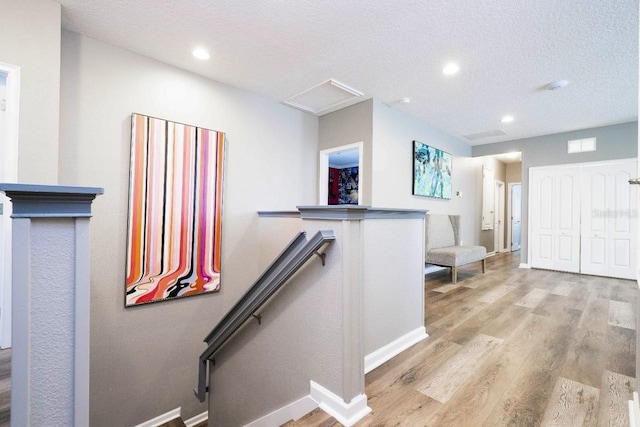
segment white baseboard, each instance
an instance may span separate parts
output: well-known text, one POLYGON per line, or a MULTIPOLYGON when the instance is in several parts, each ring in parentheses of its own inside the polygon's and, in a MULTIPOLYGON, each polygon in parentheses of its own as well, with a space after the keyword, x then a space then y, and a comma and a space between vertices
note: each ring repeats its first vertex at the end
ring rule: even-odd
POLYGON ((285 406, 262 417, 246 425, 245 427, 268 427, 279 426, 290 420, 296 420, 300 418, 318 407, 318 403, 309 396, 306 396, 285 406))
POLYGON ((350 403, 345 403, 343 399, 325 388, 312 381, 311 386, 310 396, 318 405, 323 411, 332 416, 339 422, 346 427, 351 427, 369 413, 371 412, 371 408, 367 406, 367 398, 365 394, 361 394, 352 399, 350 403))
POLYGON ((175 409, 158 416, 152 419, 137 425, 136 427, 156 427, 166 423, 181 416, 181 408, 179 407, 175 409))
POLYGON ((628 400, 629 410, 629 423, 630 427, 640 427, 640 404, 638 396, 638 392, 633 391, 633 400, 628 400))
POLYGON ((192 427, 207 420, 208 420, 208 411, 206 411, 193 417, 185 421, 184 422, 186 426, 187 427, 192 427))
POLYGON ((496 252, 494 251, 490 252, 489 251, 486 255, 487 259, 489 257, 492 257, 496 255, 496 252))
POLYGON ((365 356, 365 373, 369 372, 381 365, 403 351, 422 340, 428 337, 426 332, 426 328, 422 326, 404 335, 392 342, 365 356))
POLYGON ((525 263, 521 263, 519 266, 519 268, 526 269, 531 269, 531 266, 529 264, 525 263))

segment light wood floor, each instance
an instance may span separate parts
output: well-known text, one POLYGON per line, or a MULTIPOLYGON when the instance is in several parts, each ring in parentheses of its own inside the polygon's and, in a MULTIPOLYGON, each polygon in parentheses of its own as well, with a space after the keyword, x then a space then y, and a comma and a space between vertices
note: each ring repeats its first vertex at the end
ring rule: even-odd
POLYGON ((6 427, 10 426, 10 413, 11 391, 11 349, 7 349, 3 350, 0 350, 0 427, 6 427))
MULTIPOLYGON (((457 285, 452 286, 448 269, 426 277, 425 307, 427 331, 430 337, 366 375, 366 392, 372 412, 355 426, 599 426, 629 426, 627 410, 635 382, 636 282, 539 270, 518 269, 519 253, 498 255, 487 260, 487 273, 482 275, 480 265, 460 267, 457 285)), ((286 426, 340 426, 336 421, 319 409, 286 426)))

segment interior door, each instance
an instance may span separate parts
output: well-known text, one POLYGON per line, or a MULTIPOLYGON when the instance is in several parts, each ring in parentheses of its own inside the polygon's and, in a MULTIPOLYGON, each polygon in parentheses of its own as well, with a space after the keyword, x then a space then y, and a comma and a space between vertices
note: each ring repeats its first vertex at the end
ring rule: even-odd
POLYGON ((511 186, 511 251, 516 251, 521 249, 521 184, 515 184, 511 186))
POLYGON ((635 175, 636 160, 628 162, 583 166, 584 189, 582 195, 582 220, 581 269, 582 273, 630 279, 636 279, 636 261, 637 203, 637 189, 629 184, 628 180, 635 175))
POLYGON ((548 168, 532 168, 530 174, 531 239, 531 266, 536 267, 571 272, 580 272, 580 166, 576 167, 548 168))
POLYGON ((529 198, 531 233, 529 237, 531 248, 531 267, 552 269, 554 265, 553 255, 554 231, 553 208, 554 210, 555 171, 551 169, 530 169, 530 194, 529 198))
POLYGON ((555 225, 554 269, 569 272, 580 272, 580 235, 581 231, 580 224, 581 176, 580 167, 558 168, 555 184, 557 198, 555 199, 554 216, 557 220, 555 225))
POLYGON ((494 176, 494 170, 483 166, 482 173, 483 173, 482 216, 481 230, 492 230, 494 227, 495 181, 494 176))
POLYGON ((505 198, 504 183, 496 180, 495 183, 495 191, 494 195, 495 199, 494 216, 494 249, 496 253, 501 252, 504 248, 504 218, 505 198))

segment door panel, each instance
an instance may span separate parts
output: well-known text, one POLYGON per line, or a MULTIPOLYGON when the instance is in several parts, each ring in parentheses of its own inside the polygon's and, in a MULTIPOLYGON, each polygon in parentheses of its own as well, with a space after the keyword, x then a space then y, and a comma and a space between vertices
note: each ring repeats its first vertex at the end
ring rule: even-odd
POLYGON ((558 170, 555 182, 557 189, 557 197, 554 201, 553 215, 556 219, 556 225, 553 230, 556 236, 557 242, 553 269, 571 272, 578 272, 580 267, 580 167, 571 167, 569 168, 563 168, 558 170))
POLYGON ((521 246, 521 184, 511 186, 511 228, 512 226, 511 235, 511 250, 514 251, 520 250, 521 246))
POLYGON ((532 169, 530 173, 530 205, 531 211, 530 218, 532 234, 531 239, 531 266, 541 268, 553 268, 554 249, 553 214, 554 188, 553 184, 555 175, 554 171, 546 169, 532 169))
POLYGON ((532 169, 530 182, 531 202, 532 248, 531 263, 532 267, 544 268, 578 273, 580 266, 580 172, 579 166, 564 168, 532 169))
POLYGON ((627 182, 635 174, 636 160, 609 164, 591 165, 583 165, 583 180, 590 184, 586 186, 589 190, 582 193, 582 233, 583 239, 581 265, 580 269, 582 273, 629 279, 636 279, 636 239, 637 221, 635 217, 637 208, 636 189, 627 182), (592 242, 597 239, 599 243, 596 247, 592 242))

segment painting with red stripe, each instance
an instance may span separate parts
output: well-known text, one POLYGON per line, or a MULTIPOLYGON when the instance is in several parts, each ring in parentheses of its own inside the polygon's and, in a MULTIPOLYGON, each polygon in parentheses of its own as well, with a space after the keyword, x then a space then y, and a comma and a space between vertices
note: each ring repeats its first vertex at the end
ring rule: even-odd
POLYGON ((222 198, 225 139, 224 133, 183 124, 139 114, 132 114, 132 133, 128 220, 125 305, 129 306, 173 299, 220 290, 222 198))

